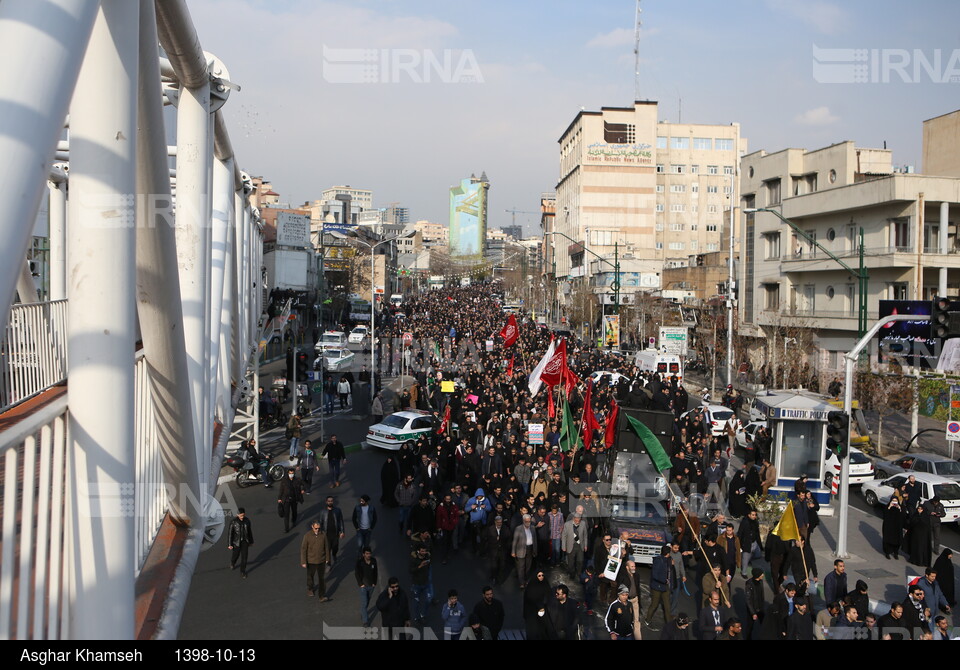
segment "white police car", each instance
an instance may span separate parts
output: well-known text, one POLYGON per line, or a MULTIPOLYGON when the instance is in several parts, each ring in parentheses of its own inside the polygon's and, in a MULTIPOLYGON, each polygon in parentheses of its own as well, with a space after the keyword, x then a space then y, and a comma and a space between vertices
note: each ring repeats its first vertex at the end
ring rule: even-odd
POLYGON ((415 441, 422 436, 429 436, 440 427, 440 423, 431 413, 420 410, 403 410, 385 417, 381 423, 375 424, 368 429, 367 440, 368 445, 389 450, 399 450, 401 445, 408 441, 415 441))

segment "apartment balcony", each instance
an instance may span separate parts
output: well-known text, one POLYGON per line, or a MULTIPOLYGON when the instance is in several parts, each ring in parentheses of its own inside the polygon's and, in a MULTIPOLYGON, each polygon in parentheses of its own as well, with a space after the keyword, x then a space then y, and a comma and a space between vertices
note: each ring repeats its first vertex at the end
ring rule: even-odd
MULTIPOLYGON (((777 256, 768 256, 764 259, 768 262, 780 262, 780 268, 782 273, 795 272, 832 271, 839 269, 837 262, 821 250, 804 248, 777 256)), ((911 268, 916 265, 917 255, 913 247, 893 246, 864 248, 864 263, 867 268, 911 268)), ((960 248, 950 248, 947 254, 940 254, 937 247, 925 247, 921 259, 924 265, 960 269, 960 248)), ((856 269, 859 265, 859 250, 847 250, 833 253, 852 268, 856 269)))
MULTIPOLYGON (((821 330, 848 330, 854 332, 858 329, 858 314, 856 309, 827 310, 827 309, 799 307, 784 307, 777 309, 764 309, 757 312, 756 319, 757 324, 761 326, 801 328, 811 328, 821 330)), ((875 310, 868 310, 868 323, 879 319, 879 313, 875 310)))

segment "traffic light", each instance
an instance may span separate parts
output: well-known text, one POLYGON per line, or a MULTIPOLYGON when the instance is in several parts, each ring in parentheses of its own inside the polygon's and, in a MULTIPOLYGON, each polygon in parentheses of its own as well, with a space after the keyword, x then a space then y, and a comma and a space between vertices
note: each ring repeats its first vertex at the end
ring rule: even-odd
POLYGON ((931 338, 946 338, 950 333, 950 312, 949 314, 950 301, 944 297, 935 297, 931 302, 930 329, 930 334, 931 338))
POLYGON ((827 413, 827 438, 826 445, 828 450, 836 454, 839 460, 845 459, 848 454, 849 432, 850 419, 849 415, 844 412, 838 411, 832 411, 827 413))
POLYGON ((296 381, 301 382, 307 380, 308 366, 309 364, 307 355, 303 352, 298 352, 296 363, 296 381))

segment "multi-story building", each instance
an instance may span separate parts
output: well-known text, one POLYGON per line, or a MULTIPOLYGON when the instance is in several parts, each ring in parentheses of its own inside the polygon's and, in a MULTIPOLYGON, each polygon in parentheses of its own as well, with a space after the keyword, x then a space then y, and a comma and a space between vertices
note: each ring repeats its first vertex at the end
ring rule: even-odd
MULTIPOLYGON (((633 107, 581 111, 560 138, 560 179, 557 185, 555 230, 569 237, 553 236, 553 242, 558 278, 591 277, 595 274, 613 274, 614 253, 633 261, 638 275, 656 275, 666 267, 683 267, 691 253, 718 251, 723 248, 724 212, 728 213, 736 182, 736 165, 747 144, 737 123, 726 125, 685 124, 657 122, 657 102, 635 102, 633 107), (589 252, 593 252, 610 262, 600 262, 589 252)), ((611 284, 613 277, 603 277, 588 283, 611 284)))
POLYGON ((448 227, 442 224, 432 222, 425 220, 420 220, 413 224, 413 229, 420 233, 423 239, 423 243, 426 248, 445 247, 448 245, 449 233, 448 227))
POLYGON ((449 240, 450 256, 463 261, 478 262, 485 256, 487 237, 488 193, 490 184, 484 171, 479 178, 473 175, 468 179, 464 179, 457 185, 450 188, 450 217, 449 240))
POLYGON ((332 201, 345 198, 343 197, 348 195, 354 209, 363 210, 368 210, 373 208, 373 190, 354 188, 349 185, 342 185, 338 186, 333 186, 321 192, 321 200, 332 201))
POLYGON ((390 204, 383 208, 384 214, 384 220, 388 223, 404 226, 409 223, 409 208, 400 206, 400 204, 395 202, 390 204))
POLYGON ((661 284, 664 297, 677 298, 684 302, 692 302, 700 304, 710 299, 726 294, 726 287, 729 277, 729 250, 724 250, 692 255, 684 266, 664 269, 661 284))
POLYGON ((507 226, 502 226, 501 228, 502 232, 515 241, 520 241, 523 237, 522 226, 518 225, 509 225, 507 226))
POLYGON ((815 150, 787 149, 769 154, 761 150, 744 157, 741 165, 742 241, 739 305, 740 335, 753 338, 750 354, 753 365, 779 365, 784 338, 793 338, 811 372, 822 379, 843 369, 842 355, 853 348, 858 336, 860 253, 861 234, 863 242, 863 261, 868 277, 865 314, 868 326, 879 318, 879 300, 926 300, 935 294, 956 296, 960 287, 960 257, 956 225, 949 220, 960 205, 960 178, 914 174, 911 169, 895 170, 889 150, 860 148, 848 141, 815 150), (849 270, 810 241, 815 240, 848 266, 849 270), (796 230, 771 212, 756 210, 772 209, 796 226, 796 230))

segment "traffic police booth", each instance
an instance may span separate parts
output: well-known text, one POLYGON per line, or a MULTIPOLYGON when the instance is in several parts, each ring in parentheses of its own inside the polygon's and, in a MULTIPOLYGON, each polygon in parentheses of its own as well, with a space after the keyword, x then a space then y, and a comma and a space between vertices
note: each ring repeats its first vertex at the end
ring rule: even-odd
POLYGON ((831 490, 823 487, 825 471, 825 461, 828 455, 826 447, 828 413, 839 410, 837 406, 830 404, 825 396, 802 390, 769 391, 755 399, 754 407, 767 421, 771 437, 771 462, 777 469, 778 479, 776 487, 771 488, 769 493, 774 496, 781 492, 793 499, 795 481, 803 475, 808 477, 807 488, 821 506, 821 513, 830 509, 831 490))

